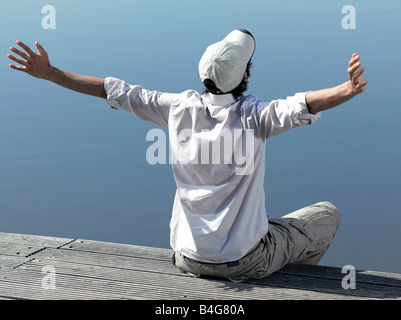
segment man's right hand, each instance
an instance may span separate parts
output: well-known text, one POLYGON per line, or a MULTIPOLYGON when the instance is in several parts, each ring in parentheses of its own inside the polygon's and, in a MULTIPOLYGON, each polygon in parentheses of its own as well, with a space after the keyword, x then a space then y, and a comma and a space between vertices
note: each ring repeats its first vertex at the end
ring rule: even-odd
POLYGON ((347 69, 349 76, 350 82, 352 86, 353 91, 356 95, 362 92, 366 89, 367 82, 368 81, 364 79, 363 74, 365 69, 361 67, 360 58, 359 54, 354 53, 349 63, 348 69, 347 69))
POLYGON ((314 114, 337 106, 351 99, 366 89, 367 81, 363 78, 364 68, 361 68, 361 63, 359 62, 360 56, 354 53, 350 61, 347 69, 350 80, 335 87, 314 91, 307 92, 306 97, 306 102, 310 113, 314 114))
POLYGON ((50 78, 53 67, 51 65, 49 61, 48 54, 38 42, 34 42, 39 53, 37 54, 30 49, 27 45, 20 41, 15 41, 25 52, 21 51, 14 47, 11 47, 10 50, 22 58, 16 57, 9 53, 7 57, 23 66, 17 66, 13 64, 8 65, 13 69, 25 72, 28 74, 37 78, 49 80, 50 78))
POLYGON ((36 78, 48 80, 66 88, 72 90, 82 93, 102 98, 108 98, 104 88, 104 79, 76 74, 53 67, 49 61, 48 54, 38 42, 34 42, 38 51, 38 55, 34 52, 26 45, 22 41, 17 41, 16 43, 26 52, 21 51, 14 47, 9 48, 11 51, 17 54, 20 58, 16 57, 9 53, 7 57, 23 66, 17 66, 13 64, 8 65, 13 69, 24 72, 36 78))

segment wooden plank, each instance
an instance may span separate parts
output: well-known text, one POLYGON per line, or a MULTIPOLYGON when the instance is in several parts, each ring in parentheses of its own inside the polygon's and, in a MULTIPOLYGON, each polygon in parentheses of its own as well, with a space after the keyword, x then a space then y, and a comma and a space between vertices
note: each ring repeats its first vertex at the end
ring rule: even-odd
POLYGON ((356 277, 356 290, 352 289, 345 290, 342 286, 341 279, 310 277, 305 277, 298 275, 294 275, 282 273, 275 273, 264 279, 258 280, 250 280, 247 282, 257 285, 261 285, 274 286, 284 288, 301 288, 305 290, 340 294, 347 298, 352 296, 352 297, 384 299, 396 299, 401 298, 401 292, 400 288, 381 284, 374 284, 367 282, 361 282, 356 277))
MULTIPOLYGON (((40 274, 33 276, 29 272, 27 275, 26 271, 14 269, 3 273, 0 282, 0 296, 11 299, 33 299, 31 300, 42 299, 50 300, 59 299, 77 299, 81 300, 92 299, 111 299, 112 297, 103 294, 101 290, 98 292, 91 292, 88 290, 82 290, 71 287, 67 290, 64 290, 63 286, 59 285, 55 290, 49 289, 44 289, 41 284, 41 280, 44 275, 40 274)), ((62 277, 58 277, 60 281, 62 283, 62 277)))
POLYGON ((68 249, 78 251, 84 251, 96 253, 102 253, 106 254, 133 257, 154 258, 171 261, 171 259, 173 252, 171 249, 153 248, 128 244, 113 243, 81 239, 77 239, 72 242, 67 244, 62 247, 64 249, 68 249))
POLYGON ((42 249, 43 249, 43 247, 24 244, 20 244, 10 243, 11 244, 0 243, 0 255, 16 256, 27 257, 32 254, 42 249))
POLYGON ((28 261, 32 259, 21 256, 14 256, 0 255, 0 274, 2 273, 1 269, 3 269, 7 268, 11 269, 15 268, 28 261))
POLYGON ((46 236, 41 236, 21 234, 9 233, 0 232, 0 244, 18 244, 35 246, 42 247, 49 247, 56 248, 61 246, 74 240, 75 239, 63 238, 52 237, 46 236))
MULTIPOLYGON (((314 266, 294 264, 289 264, 282 269, 279 273, 288 274, 292 274, 302 276, 307 276, 317 278, 332 278, 341 280, 345 276, 342 272, 342 268, 338 268, 323 266, 314 266)), ((358 282, 365 282, 373 284, 383 284, 392 286, 401 287, 401 274, 390 273, 374 271, 362 270, 356 270, 356 277, 358 282)))
POLYGON ((48 260, 51 265, 51 261, 57 261, 70 262, 80 264, 109 267, 121 269, 126 269, 148 271, 173 274, 182 274, 177 268, 172 265, 171 261, 138 257, 132 257, 89 252, 83 251, 78 251, 63 249, 46 248, 46 249, 36 253, 33 257, 41 260, 44 259, 48 260))
MULTIPOLYGON (((356 290, 344 290, 344 295, 358 295, 362 297, 372 297, 384 299, 401 299, 401 275, 399 274, 361 270, 355 270, 355 278, 356 290)), ((341 281, 345 275, 342 272, 342 268, 337 268, 322 266, 313 266, 290 264, 282 269, 278 274, 284 274, 288 280, 293 275, 299 280, 305 277, 310 280, 310 284, 318 288, 325 284, 327 279, 331 279, 333 283, 337 283, 338 288, 342 288, 341 281)), ((271 280, 271 276, 265 280, 271 280)))

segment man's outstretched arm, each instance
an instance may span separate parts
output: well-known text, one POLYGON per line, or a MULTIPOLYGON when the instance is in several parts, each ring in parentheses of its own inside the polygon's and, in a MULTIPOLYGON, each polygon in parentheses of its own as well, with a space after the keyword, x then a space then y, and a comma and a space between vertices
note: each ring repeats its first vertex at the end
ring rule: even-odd
POLYGON ((306 95, 306 100, 308 107, 310 113, 314 114, 337 106, 351 99, 365 90, 367 82, 362 76, 365 68, 361 68, 361 63, 359 62, 360 56, 354 53, 349 63, 348 72, 350 80, 338 86, 331 88, 308 92, 306 95))
POLYGON ((48 54, 38 42, 35 43, 39 53, 37 54, 21 41, 16 42, 25 52, 21 51, 14 47, 9 49, 21 58, 16 57, 11 54, 7 57, 23 66, 17 66, 13 64, 8 65, 13 69, 25 72, 30 75, 40 79, 44 79, 55 83, 66 88, 82 93, 102 98, 106 98, 107 96, 104 87, 104 79, 76 74, 53 67, 50 63, 48 54))

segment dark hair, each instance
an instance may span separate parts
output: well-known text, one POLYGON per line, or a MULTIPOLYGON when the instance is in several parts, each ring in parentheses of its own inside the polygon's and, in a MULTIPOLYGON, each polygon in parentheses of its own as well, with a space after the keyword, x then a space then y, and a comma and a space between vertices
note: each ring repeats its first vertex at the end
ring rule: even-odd
MULTIPOLYGON (((240 84, 235 88, 229 92, 227 93, 231 93, 237 101, 240 98, 247 89, 248 85, 244 78, 243 78, 240 84)), ((203 83, 204 83, 205 87, 204 93, 209 92, 213 94, 224 94, 218 89, 213 81, 209 79, 205 79, 203 83)), ((250 61, 249 61, 246 68, 246 72, 249 79, 250 76, 250 70, 252 66, 252 62, 250 61)))

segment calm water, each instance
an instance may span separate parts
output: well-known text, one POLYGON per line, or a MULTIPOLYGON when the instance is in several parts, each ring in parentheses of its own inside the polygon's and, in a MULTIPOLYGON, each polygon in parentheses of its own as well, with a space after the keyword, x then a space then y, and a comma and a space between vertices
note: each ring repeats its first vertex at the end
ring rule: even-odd
POLYGON ((156 126, 137 119, 127 112, 110 110, 102 100, 78 94, 9 69, 8 49, 18 39, 32 46, 37 39, 48 52, 53 65, 74 72, 101 77, 114 76, 150 89, 171 92, 180 92, 189 88, 202 90, 196 66, 206 45, 221 39, 234 28, 248 28, 256 38, 257 44, 249 91, 266 100, 284 98, 297 92, 334 86, 347 80, 346 67, 353 52, 359 52, 369 83, 366 92, 338 108, 325 112, 316 124, 288 132, 269 141, 267 149, 267 170, 265 182, 268 214, 279 216, 324 199, 333 202, 342 212, 342 222, 334 242, 321 264, 341 267, 347 264, 363 269, 401 272, 401 150, 400 146, 401 128, 401 45, 399 40, 401 3, 396 0, 381 2, 371 0, 351 1, 356 10, 356 30, 342 29, 342 7, 350 3, 343 1, 208 1, 113 1, 50 1, 56 10, 56 29, 43 30, 41 9, 48 1, 19 0, 2 4, 0 16, 0 73, 0 231, 91 239, 169 248, 169 225, 175 185, 169 165, 148 165, 144 154, 151 143, 145 140, 147 131, 156 126))

